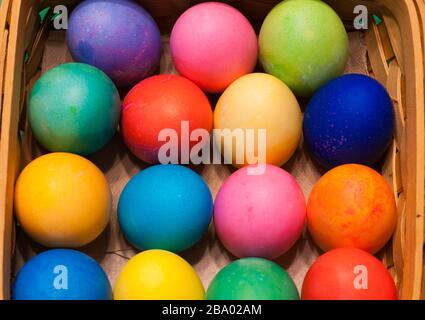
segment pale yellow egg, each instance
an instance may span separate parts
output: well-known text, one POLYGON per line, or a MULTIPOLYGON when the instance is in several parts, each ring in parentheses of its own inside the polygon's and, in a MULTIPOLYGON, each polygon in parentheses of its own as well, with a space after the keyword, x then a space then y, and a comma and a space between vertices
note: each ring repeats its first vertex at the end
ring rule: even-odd
POLYGON ((214 140, 217 146, 221 147, 224 157, 234 165, 240 167, 250 164, 265 163, 281 166, 289 160, 297 148, 300 140, 302 129, 302 113, 297 99, 288 87, 282 81, 271 75, 260 73, 254 73, 243 76, 231 84, 221 96, 216 106, 214 114, 214 140))

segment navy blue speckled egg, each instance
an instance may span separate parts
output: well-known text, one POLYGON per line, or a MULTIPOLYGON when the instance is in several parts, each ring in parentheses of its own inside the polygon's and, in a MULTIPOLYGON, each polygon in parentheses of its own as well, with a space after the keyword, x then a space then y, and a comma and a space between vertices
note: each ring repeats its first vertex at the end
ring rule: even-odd
POLYGON ((312 98, 305 113, 303 127, 305 144, 319 164, 327 168, 349 163, 355 163, 369 165, 376 163, 384 153, 392 140, 395 123, 393 104, 385 88, 373 78, 359 74, 348 74, 331 81, 318 90, 312 98))

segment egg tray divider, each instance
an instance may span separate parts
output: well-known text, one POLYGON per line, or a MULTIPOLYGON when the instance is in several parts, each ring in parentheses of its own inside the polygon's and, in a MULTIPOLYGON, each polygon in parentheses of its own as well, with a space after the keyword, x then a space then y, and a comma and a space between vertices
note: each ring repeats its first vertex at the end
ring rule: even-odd
MULTIPOLYGON (((398 213, 398 225, 392 240, 378 255, 393 275, 402 299, 425 299, 424 254, 424 127, 424 110, 425 0, 328 0, 329 4, 335 9, 345 23, 348 30, 352 28, 354 6, 361 4, 366 5, 370 15, 374 14, 381 18, 381 23, 376 24, 369 20, 369 29, 363 34, 367 48, 365 72, 379 81, 386 87, 394 103, 396 115, 396 130, 394 141, 381 166, 381 171, 392 187, 396 198, 398 213)), ((41 65, 44 60, 52 10, 48 12, 46 17, 42 22, 38 12, 47 7, 62 4, 71 8, 80 2, 75 0, 3 0, 0 10, 0 118, 1 122, 0 153, 0 299, 9 299, 10 287, 15 262, 26 248, 20 248, 13 216, 13 194, 15 181, 20 170, 40 151, 32 139, 26 115, 26 103, 31 87, 43 71, 41 65)), ((203 1, 181 0, 138 0, 153 15, 164 35, 169 33, 174 22, 180 14, 190 6, 203 1)), ((257 30, 266 15, 279 0, 231 0, 223 1, 235 6, 247 16, 257 30)), ((220 166, 202 173, 215 195, 223 179, 232 172, 228 167, 220 166)), ((145 166, 129 156, 122 161, 124 166, 133 166, 125 179, 145 166)), ((163 73, 173 71, 169 55, 169 47, 165 46, 161 67, 163 73)), ((115 254, 125 256, 125 250, 111 248, 115 254)), ((220 246, 216 251, 209 250, 215 255, 226 254, 220 246)), ((196 251, 194 256, 185 257, 192 263, 197 263, 196 251)), ((208 269, 208 265, 200 263, 196 266, 197 270, 208 269)), ((114 200, 123 185, 122 181, 114 192, 114 200)), ((99 247, 84 249, 96 255, 99 247)), ((125 246, 123 239, 119 234, 119 239, 112 241, 125 246)), ((306 170, 308 174, 319 175, 324 172, 306 170)), ((306 157, 302 151, 296 151, 300 154, 294 161, 306 157)), ((215 237, 211 231, 204 242, 215 237)), ((312 187, 309 181, 307 187, 301 182, 303 189, 312 187)), ((108 180, 114 180, 113 169, 108 180)), ((228 257, 220 262, 223 266, 227 261, 228 257)), ((220 260, 218 255, 211 258, 220 260)))

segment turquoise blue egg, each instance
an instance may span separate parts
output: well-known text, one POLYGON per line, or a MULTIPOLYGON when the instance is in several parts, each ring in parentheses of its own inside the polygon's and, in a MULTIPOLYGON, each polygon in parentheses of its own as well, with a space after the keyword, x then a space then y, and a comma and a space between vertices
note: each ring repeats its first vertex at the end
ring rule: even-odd
POLYGON ((125 187, 120 197, 118 205, 118 218, 121 230, 127 239, 136 247, 142 250, 151 249, 161 249, 178 253, 194 245, 207 232, 212 216, 213 203, 210 191, 203 178, 190 169, 183 166, 171 165, 158 165, 147 168, 132 178, 125 187))
POLYGON ((29 121, 34 136, 41 145, 52 152, 67 152, 85 155, 91 154, 100 149, 107 144, 116 131, 120 117, 121 105, 119 93, 111 79, 100 70, 90 65, 79 63, 67 63, 56 67, 45 73, 35 84, 31 92, 29 102, 29 121))
POLYGON ((17 300, 108 300, 112 299, 112 290, 108 279, 105 273, 98 263, 90 257, 76 250, 64 249, 52 249, 44 252, 35 256, 26 263, 19 271, 14 282, 12 290, 12 299, 17 300))

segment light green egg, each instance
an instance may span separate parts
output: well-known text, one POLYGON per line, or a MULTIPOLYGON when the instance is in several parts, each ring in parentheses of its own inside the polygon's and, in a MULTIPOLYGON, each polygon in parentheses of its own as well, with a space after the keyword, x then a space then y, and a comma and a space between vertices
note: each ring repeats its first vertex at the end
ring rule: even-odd
POLYGON ((342 74, 345 68, 348 57, 348 37, 342 21, 334 10, 325 3, 319 0, 288 0, 280 3, 269 13, 262 26, 259 37, 260 59, 265 70, 285 82, 297 96, 310 97, 319 87, 342 74))

